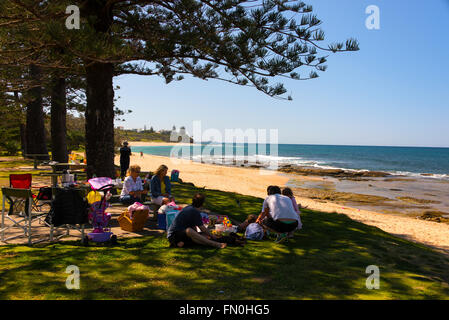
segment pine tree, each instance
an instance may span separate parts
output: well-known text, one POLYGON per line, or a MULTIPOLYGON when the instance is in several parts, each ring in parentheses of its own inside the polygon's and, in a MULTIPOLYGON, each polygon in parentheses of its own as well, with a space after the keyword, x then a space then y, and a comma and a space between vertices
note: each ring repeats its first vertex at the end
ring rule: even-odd
MULTIPOLYGON (((167 83, 176 80, 182 80, 186 74, 203 79, 217 79, 240 85, 251 86, 272 97, 290 99, 282 83, 273 83, 269 80, 275 77, 306 80, 318 77, 318 72, 326 70, 326 57, 329 52, 358 51, 358 42, 353 39, 325 46, 320 44, 324 39, 324 33, 320 28, 321 21, 312 12, 312 7, 301 1, 287 0, 267 0, 259 2, 248 0, 170 0, 159 2, 152 1, 108 0, 65 1, 3 0, 8 4, 21 7, 26 14, 18 17, 32 24, 33 28, 28 37, 24 34, 22 40, 28 51, 47 52, 41 65, 62 69, 71 74, 83 74, 87 80, 86 137, 87 164, 92 166, 97 175, 114 176, 114 148, 113 144, 114 98, 113 77, 121 74, 156 75, 163 77, 167 83), (77 4, 81 10, 81 30, 68 30, 65 26, 65 6, 77 4), (67 48, 66 53, 59 55, 50 48, 67 48), (299 69, 307 71, 300 74, 299 69)), ((0 20, 0 25, 13 23, 15 16, 0 20)))

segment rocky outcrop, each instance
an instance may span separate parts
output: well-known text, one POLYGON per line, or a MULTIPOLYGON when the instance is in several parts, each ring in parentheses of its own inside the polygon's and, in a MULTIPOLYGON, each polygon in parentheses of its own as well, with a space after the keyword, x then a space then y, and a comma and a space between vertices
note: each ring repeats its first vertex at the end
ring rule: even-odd
POLYGON ((285 165, 278 169, 278 171, 303 175, 310 176, 308 175, 319 176, 329 176, 339 178, 354 178, 377 177, 386 177, 391 175, 385 172, 373 171, 352 171, 340 169, 322 169, 318 168, 304 167, 292 165, 285 165))

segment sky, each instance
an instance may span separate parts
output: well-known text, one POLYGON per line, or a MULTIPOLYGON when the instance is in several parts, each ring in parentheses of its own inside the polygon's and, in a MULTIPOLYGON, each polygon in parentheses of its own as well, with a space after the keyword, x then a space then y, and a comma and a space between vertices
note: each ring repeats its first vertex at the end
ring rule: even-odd
POLYGON ((314 12, 323 22, 321 27, 325 33, 326 44, 354 37, 360 42, 360 51, 355 52, 330 54, 327 64, 328 70, 320 73, 317 79, 302 81, 274 78, 275 82, 282 81, 294 101, 285 101, 272 98, 253 88, 235 85, 217 80, 204 81, 188 76, 182 81, 174 81, 167 85, 163 78, 124 75, 114 79, 114 84, 120 86, 116 93, 118 108, 134 111, 123 117, 124 122, 116 122, 116 126, 135 128, 152 127, 156 130, 185 126, 188 133, 192 132, 193 121, 201 121, 202 130, 217 129, 224 135, 225 129, 278 129, 279 143, 298 144, 362 145, 449 147, 449 0, 412 1, 404 0, 303 0, 314 7, 314 12), (364 23, 369 16, 365 11, 369 5, 376 5, 380 11, 380 29, 369 30, 364 23))

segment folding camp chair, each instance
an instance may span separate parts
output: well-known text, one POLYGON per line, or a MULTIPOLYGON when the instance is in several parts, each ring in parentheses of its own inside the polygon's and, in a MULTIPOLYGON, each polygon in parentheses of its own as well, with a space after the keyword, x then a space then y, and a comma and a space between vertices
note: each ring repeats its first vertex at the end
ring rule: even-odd
POLYGON ((28 244, 32 244, 46 240, 45 239, 33 242, 32 239, 32 222, 44 215, 41 213, 32 213, 32 194, 30 189, 2 188, 3 199, 2 204, 2 219, 0 232, 1 234, 1 241, 5 242, 16 238, 23 237, 28 238, 28 244), (27 203, 23 217, 19 215, 18 219, 13 217, 19 213, 14 209, 13 203, 12 198, 18 199, 27 203), (18 228, 23 230, 23 234, 16 235, 5 237, 5 231, 14 228, 18 228), (7 199, 10 203, 10 206, 13 206, 12 210, 6 213, 6 203, 7 199), (6 225, 5 221, 6 219, 13 223, 11 225, 6 225))
POLYGON ((50 241, 58 240, 65 236, 70 236, 79 237, 84 241, 85 233, 85 226, 88 222, 87 210, 88 206, 87 202, 84 199, 82 190, 78 190, 66 188, 59 189, 57 188, 53 188, 53 199, 51 203, 51 210, 46 215, 44 222, 50 229, 50 241), (55 236, 55 231, 65 231, 65 233, 55 236), (70 234, 70 230, 78 231, 81 234, 70 234))
MULTIPOLYGON (((10 180, 10 188, 21 189, 31 189, 32 185, 32 174, 10 174, 9 178, 10 180)), ((42 188, 37 196, 32 193, 32 201, 31 199, 32 210, 36 211, 41 212, 44 205, 49 205, 51 201, 51 196, 48 200, 43 196, 41 190, 44 188, 42 188)), ((13 200, 13 197, 8 200, 13 202, 13 210, 23 212, 26 210, 27 204, 27 200, 19 199, 13 200)))
MULTIPOLYGON (((10 183, 9 187, 16 189, 31 189, 32 179, 32 174, 10 174, 9 177, 10 183)), ((10 209, 9 214, 12 214, 14 212, 20 212, 20 214, 24 214, 27 210, 28 203, 30 198, 23 199, 25 198, 19 198, 15 199, 14 197, 6 196, 10 204, 10 209)))

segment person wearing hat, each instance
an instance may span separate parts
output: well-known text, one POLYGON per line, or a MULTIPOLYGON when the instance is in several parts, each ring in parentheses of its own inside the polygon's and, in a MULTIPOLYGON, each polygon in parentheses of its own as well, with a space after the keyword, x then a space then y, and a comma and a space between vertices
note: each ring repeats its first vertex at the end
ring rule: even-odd
POLYGON ((131 150, 128 146, 128 142, 126 141, 124 142, 123 143, 123 147, 120 148, 120 162, 121 176, 122 180, 123 180, 130 165, 130 160, 131 150))

